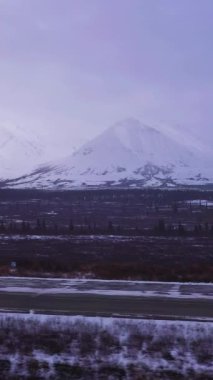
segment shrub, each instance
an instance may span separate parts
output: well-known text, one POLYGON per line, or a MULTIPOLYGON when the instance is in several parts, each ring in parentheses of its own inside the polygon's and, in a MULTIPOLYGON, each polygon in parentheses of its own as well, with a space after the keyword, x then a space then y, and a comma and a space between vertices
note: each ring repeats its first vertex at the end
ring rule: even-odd
POLYGON ((80 379, 83 377, 84 373, 83 369, 80 366, 76 365, 72 365, 61 363, 55 363, 54 366, 55 371, 56 375, 56 379, 64 380, 69 379, 76 379, 74 380, 80 379))
POLYGON ((121 380, 125 379, 126 375, 126 371, 122 368, 116 365, 112 366, 108 365, 110 366, 105 366, 101 367, 99 371, 98 378, 100 380, 109 380, 107 379, 116 380, 121 380))
POLYGON ((11 368, 11 365, 10 360, 0 359, 0 373, 1 375, 4 374, 6 375, 7 372, 8 374, 11 368))
POLYGON ((34 376, 38 374, 40 366, 39 367, 39 363, 38 360, 32 358, 27 361, 27 367, 28 373, 32 376, 34 376))

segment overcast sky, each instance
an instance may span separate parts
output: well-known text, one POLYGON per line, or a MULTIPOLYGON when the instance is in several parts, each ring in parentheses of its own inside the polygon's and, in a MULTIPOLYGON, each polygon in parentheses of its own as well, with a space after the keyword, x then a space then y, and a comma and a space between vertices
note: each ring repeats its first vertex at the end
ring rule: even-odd
POLYGON ((67 152, 70 147, 90 138, 115 122, 128 117, 135 117, 152 124, 170 126, 178 129, 182 133, 190 131, 210 141, 208 134, 213 135, 213 21, 213 0, 0 0, 0 124, 16 124, 45 135, 49 134, 51 143, 56 143, 67 152))

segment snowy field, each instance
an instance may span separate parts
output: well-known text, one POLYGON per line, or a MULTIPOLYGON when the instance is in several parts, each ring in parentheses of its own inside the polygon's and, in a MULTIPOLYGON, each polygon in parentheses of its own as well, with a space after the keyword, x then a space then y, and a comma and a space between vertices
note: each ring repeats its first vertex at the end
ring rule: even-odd
POLYGON ((62 317, 28 315, 2 314, 0 318, 0 379, 62 379, 113 380, 117 379, 130 380, 136 379, 151 380, 170 380, 174 379, 185 380, 208 380, 213 379, 213 323, 156 321, 104 318, 62 317))
POLYGON ((155 282, 129 281, 115 281, 99 280, 77 279, 36 278, 8 277, 0 277, 0 292, 17 292, 43 294, 93 294, 106 295, 154 297, 173 298, 196 299, 208 299, 213 300, 213 283, 206 284, 204 283, 177 283, 155 282))

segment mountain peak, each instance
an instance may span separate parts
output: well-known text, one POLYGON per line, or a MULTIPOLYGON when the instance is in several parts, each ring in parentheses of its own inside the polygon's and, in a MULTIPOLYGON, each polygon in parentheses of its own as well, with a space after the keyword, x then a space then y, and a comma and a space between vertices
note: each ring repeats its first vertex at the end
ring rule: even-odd
POLYGON ((139 128, 143 128, 143 125, 138 119, 129 117, 129 118, 124 119, 115 123, 115 124, 111 127, 115 129, 120 128, 128 129, 131 128, 137 129, 139 128))
POLYGON ((203 184, 213 182, 213 178, 211 166, 211 161, 204 162, 203 157, 199 155, 192 147, 188 148, 165 133, 149 126, 145 125, 136 119, 128 118, 114 125, 89 142, 85 144, 75 153, 65 159, 56 162, 44 167, 42 167, 17 182, 17 186, 27 186, 32 187, 67 188, 78 186, 106 186, 110 185, 119 186, 133 185, 140 186, 175 186, 179 184, 203 184))
POLYGON ((154 128, 149 126, 143 123, 137 119, 135 118, 126 118, 116 123, 110 128, 107 130, 113 130, 114 132, 118 132, 125 131, 129 133, 141 133, 142 131, 145 132, 159 132, 154 128))

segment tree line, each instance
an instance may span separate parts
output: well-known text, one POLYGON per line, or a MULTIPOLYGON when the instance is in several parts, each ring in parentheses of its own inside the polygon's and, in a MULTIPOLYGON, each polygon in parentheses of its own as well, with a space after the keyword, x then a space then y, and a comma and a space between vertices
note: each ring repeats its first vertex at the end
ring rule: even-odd
POLYGON ((113 223, 110 219, 105 226, 100 226, 95 223, 79 224, 75 224, 71 219, 69 224, 49 223, 44 219, 38 219, 34 222, 24 221, 18 223, 13 221, 7 222, 0 220, 0 234, 42 235, 93 235, 106 235, 149 236, 155 235, 160 236, 208 236, 213 237, 213 224, 205 222, 205 223, 194 224, 193 228, 187 227, 184 223, 180 222, 177 224, 172 224, 166 223, 165 219, 159 219, 157 223, 152 227, 144 229, 136 226, 132 227, 126 227, 113 223))

